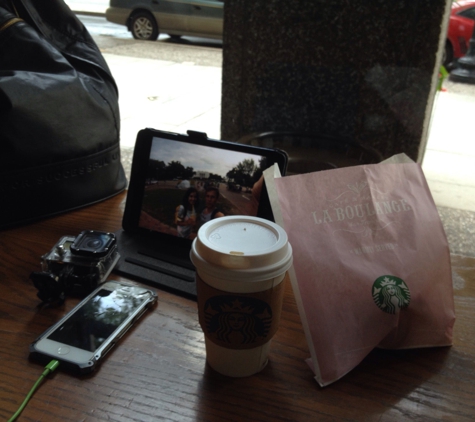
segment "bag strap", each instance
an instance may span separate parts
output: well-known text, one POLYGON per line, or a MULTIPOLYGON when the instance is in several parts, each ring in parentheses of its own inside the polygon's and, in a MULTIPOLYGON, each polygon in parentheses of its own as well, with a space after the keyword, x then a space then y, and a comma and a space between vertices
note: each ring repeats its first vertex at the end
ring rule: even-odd
POLYGON ((0 4, 0 7, 3 7, 8 12, 16 15, 16 17, 11 18, 0 24, 0 32, 6 30, 11 26, 19 22, 23 22, 24 20, 19 17, 19 14, 17 9, 14 4, 11 0, 8 2, 10 6, 8 9, 7 4, 0 4))
POLYGON ((0 32, 1 32, 7 29, 14 24, 19 22, 23 22, 23 19, 19 18, 12 18, 6 22, 1 26, 0 27, 0 32))

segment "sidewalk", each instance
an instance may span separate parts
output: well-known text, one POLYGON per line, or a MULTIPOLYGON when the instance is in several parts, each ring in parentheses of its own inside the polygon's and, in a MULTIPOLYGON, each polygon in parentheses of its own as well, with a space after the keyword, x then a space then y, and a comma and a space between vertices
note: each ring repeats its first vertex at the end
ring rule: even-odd
POLYGON ((64 0, 65 2, 70 8, 72 10, 79 14, 94 14, 103 15, 109 5, 109 0, 64 0))
POLYGON ((220 139, 221 85, 221 68, 209 66, 198 66, 191 63, 177 63, 169 61, 149 59, 144 59, 106 53, 104 56, 115 78, 119 88, 119 101, 121 117, 121 147, 134 147, 137 132, 146 127, 152 127, 161 130, 184 133, 189 129, 206 132, 210 138, 220 139))
MULTIPOLYGON (((438 92, 432 114, 428 143, 422 166, 436 204, 442 206, 471 211, 475 211, 475 136, 472 123, 475 113, 475 97, 455 92, 450 88, 453 84, 448 84, 448 92, 438 92)), ((473 90, 473 86, 467 86, 467 90, 473 90)), ((462 87, 457 87, 457 92, 462 87)))

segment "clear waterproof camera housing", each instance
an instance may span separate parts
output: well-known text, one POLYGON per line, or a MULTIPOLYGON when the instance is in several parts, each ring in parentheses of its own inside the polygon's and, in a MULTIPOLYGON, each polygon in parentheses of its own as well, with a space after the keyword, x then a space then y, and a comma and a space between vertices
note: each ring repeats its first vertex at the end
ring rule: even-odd
POLYGON ((105 281, 120 258, 115 235, 112 233, 88 230, 80 233, 77 237, 71 236, 63 236, 49 252, 41 257, 41 264, 42 272, 35 272, 30 276, 38 290, 38 297, 45 302, 63 301, 66 295, 70 294, 78 296, 82 296, 89 293, 100 284, 105 281))

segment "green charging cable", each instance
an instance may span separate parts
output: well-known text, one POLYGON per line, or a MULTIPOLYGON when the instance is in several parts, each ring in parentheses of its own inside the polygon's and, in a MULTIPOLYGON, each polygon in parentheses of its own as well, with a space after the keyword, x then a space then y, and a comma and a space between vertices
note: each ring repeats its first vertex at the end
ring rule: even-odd
POLYGON ((42 374, 35 383, 31 389, 21 405, 12 417, 7 422, 11 422, 15 421, 24 409, 33 395, 44 379, 48 375, 55 370, 56 370, 59 365, 59 361, 53 359, 45 368, 42 374))

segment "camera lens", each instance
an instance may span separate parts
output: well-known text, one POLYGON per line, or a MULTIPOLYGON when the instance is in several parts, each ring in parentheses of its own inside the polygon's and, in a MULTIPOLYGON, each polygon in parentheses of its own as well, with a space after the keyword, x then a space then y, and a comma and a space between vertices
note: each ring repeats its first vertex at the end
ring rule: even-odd
POLYGON ((83 231, 76 239, 71 248, 72 254, 95 257, 105 256, 109 252, 110 248, 114 245, 116 240, 114 234, 111 233, 101 232, 91 230, 89 231, 83 231))
POLYGON ((90 239, 86 239, 85 245, 87 248, 94 249, 98 249, 103 245, 103 241, 100 239, 96 238, 92 238, 90 239))

